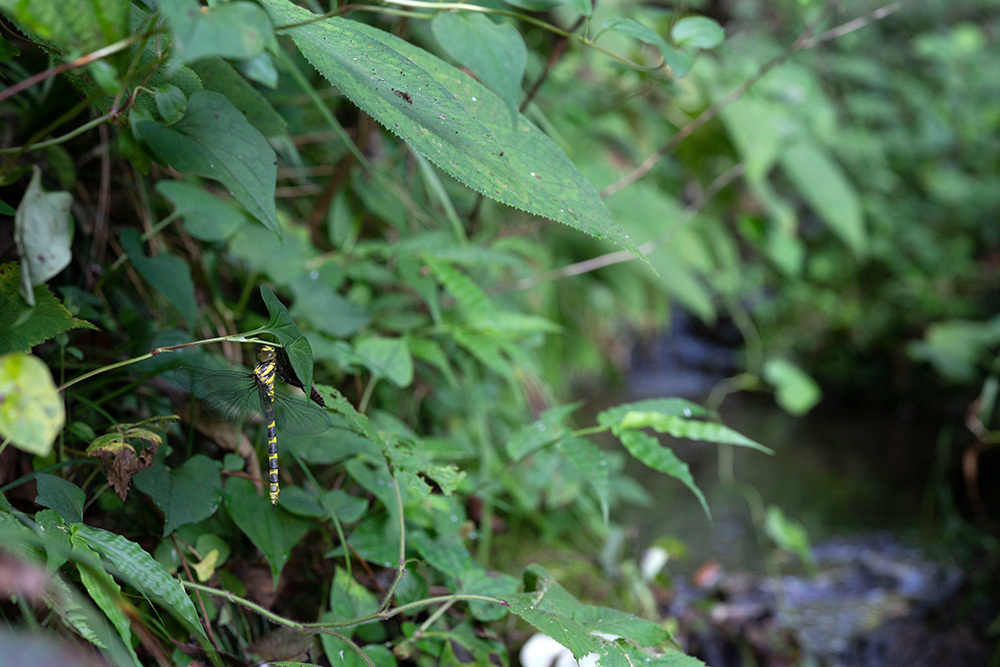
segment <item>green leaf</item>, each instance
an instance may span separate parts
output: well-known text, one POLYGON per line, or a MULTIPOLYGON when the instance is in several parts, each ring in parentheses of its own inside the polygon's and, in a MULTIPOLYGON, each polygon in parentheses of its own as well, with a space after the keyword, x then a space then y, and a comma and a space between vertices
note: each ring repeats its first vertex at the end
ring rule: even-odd
POLYGON ((546 443, 554 443, 568 434, 569 430, 564 423, 573 412, 580 408, 581 402, 559 406, 545 410, 534 423, 526 425, 513 434, 507 442, 505 448, 509 457, 514 460, 520 459, 546 443))
POLYGON ((137 488, 151 497, 165 517, 164 536, 170 535, 177 527, 203 520, 214 514, 221 501, 222 484, 218 466, 210 458, 199 454, 188 459, 181 467, 169 470, 159 461, 133 478, 137 488))
POLYGON ((423 530, 407 531, 407 544, 412 546, 421 557, 431 567, 449 577, 456 577, 471 566, 474 562, 461 536, 456 532, 440 534, 433 537, 423 530))
POLYGON ((666 416, 701 417, 710 417, 716 414, 695 403, 681 398, 658 398, 627 403, 607 409, 598 414, 597 421, 602 427, 611 428, 620 425, 626 415, 633 412, 654 413, 666 416))
POLYGON ((425 263, 447 292, 458 302, 462 319, 469 322, 478 322, 491 319, 496 311, 494 304, 479 285, 466 275, 448 264, 428 258, 425 263))
POLYGON ((279 344, 283 346, 295 373, 307 391, 312 385, 314 366, 313 357, 310 343, 299 331, 286 307, 266 285, 260 285, 261 295, 269 314, 269 320, 263 330, 275 336, 279 344))
POLYGON ((815 381, 798 366, 787 360, 779 358, 767 359, 763 367, 763 377, 770 384, 776 388, 776 399, 778 403, 784 410, 793 415, 800 416, 809 412, 819 401, 822 395, 819 387, 815 381))
POLYGON ((71 2, 52 2, 48 0, 3 0, 0 7, 12 15, 21 26, 42 40, 56 46, 64 55, 85 53, 120 40, 126 35, 129 3, 116 0, 75 0, 71 2))
MULTIPOLYGON (((241 111, 249 122, 266 137, 277 137, 288 134, 288 126, 284 119, 261 93, 242 77, 230 63, 220 58, 206 58, 190 66, 202 81, 205 90, 213 91, 224 95, 235 107, 241 111)), ((271 59, 269 54, 261 53, 251 61, 264 60, 270 64, 271 59)))
POLYGON ((46 457, 51 452, 52 444, 62 429, 65 419, 65 410, 62 398, 56 390, 48 367, 37 357, 17 353, 0 356, 0 436, 8 439, 17 448, 37 456, 46 457))
POLYGON ((292 309, 297 319, 308 321, 319 330, 332 337, 344 338, 353 334, 370 323, 370 318, 365 308, 345 298, 321 282, 312 280, 307 277, 293 282, 291 286, 295 294, 295 299, 292 309))
POLYGON ((292 486, 286 488, 282 485, 281 496, 281 505, 283 509, 298 516, 318 518, 327 516, 328 512, 333 513, 342 524, 354 523, 362 517, 368 508, 368 499, 352 496, 342 489, 335 489, 324 493, 320 496, 308 492, 300 487, 292 486))
POLYGON ((179 257, 168 253, 148 257, 143 253, 141 240, 137 230, 130 228, 122 231, 120 238, 121 245, 138 272, 144 279, 165 297, 168 302, 176 308, 190 328, 197 322, 198 306, 195 297, 195 291, 189 264, 179 257))
POLYGON ((44 192, 41 187, 41 170, 35 165, 31 181, 16 211, 14 235, 21 261, 21 293, 30 305, 35 306, 33 287, 44 283, 64 269, 71 260, 71 239, 70 210, 72 203, 71 194, 64 192, 44 192))
POLYGON ((768 507, 765 522, 765 531, 778 547, 797 555, 808 568, 816 563, 811 547, 807 531, 801 524, 785 516, 780 508, 772 505, 768 507))
MULTIPOLYGON (((520 581, 515 577, 503 573, 488 571, 476 562, 474 564, 459 575, 460 585, 456 593, 502 597, 516 593, 520 585, 520 581)), ((480 601, 468 601, 469 607, 476 619, 482 621, 496 621, 507 615, 508 611, 503 605, 480 601)))
POLYGON ((722 109, 721 117, 737 150, 746 167, 747 178, 753 183, 760 183, 768 174, 781 152, 786 113, 783 108, 771 101, 751 93, 722 109))
POLYGON ((990 350, 1000 343, 1000 315, 991 320, 983 322, 956 319, 931 324, 925 333, 924 340, 910 342, 907 347, 907 353, 913 358, 931 363, 937 372, 952 382, 967 383, 974 381, 979 371, 990 360, 990 350))
POLYGON ((670 416, 657 412, 643 412, 633 411, 626 414, 618 425, 616 432, 632 429, 651 428, 660 433, 666 433, 674 437, 723 444, 727 444, 755 449, 773 455, 772 450, 721 424, 704 421, 695 421, 677 416, 670 416))
POLYGON ((323 649, 329 663, 338 667, 369 667, 373 665, 377 667, 396 667, 397 663, 393 654, 382 644, 371 644, 360 647, 362 651, 370 662, 363 660, 355 651, 355 646, 328 634, 321 634, 320 638, 323 649))
POLYGON ((175 124, 181 120, 185 114, 188 99, 178 87, 170 84, 158 88, 154 95, 157 108, 161 116, 167 125, 171 125, 175 124))
POLYGON ((174 39, 173 59, 180 65, 211 56, 216 56, 238 60, 251 58, 262 52, 273 34, 273 28, 265 12, 253 2, 239 1, 213 4, 203 8, 197 0, 171 0, 159 3, 159 8, 169 21, 174 39))
POLYGON ((593 488, 602 512, 603 520, 606 526, 609 521, 609 498, 610 492, 609 477, 610 473, 606 454, 602 449, 593 443, 582 438, 571 438, 561 442, 560 447, 567 459, 581 474, 593 488))
POLYGON ((656 438, 640 431, 624 430, 617 433, 622 443, 633 456, 647 466, 675 478, 689 488, 699 501, 708 518, 711 519, 711 514, 704 496, 692 477, 688 464, 678 458, 669 448, 662 446, 656 438))
POLYGON ((86 328, 96 330, 95 326, 86 321, 75 318, 54 296, 46 285, 36 286, 33 291, 36 306, 32 309, 26 304, 19 293, 20 281, 20 269, 16 263, 0 264, 0 321, 5 324, 0 330, 0 354, 17 352, 26 353, 34 346, 74 328, 86 328))
POLYGON ((280 227, 275 206, 276 156, 266 138, 248 122, 245 116, 222 95, 208 91, 197 91, 190 96, 185 117, 171 128, 152 120, 139 121, 136 125, 138 132, 159 160, 182 172, 195 174, 218 181, 259 221, 272 232, 280 236, 280 227))
POLYGON ((247 479, 234 477, 229 479, 225 486, 225 494, 226 506, 230 516, 239 528, 264 555, 268 562, 276 585, 284 566, 287 562, 292 548, 302 539, 312 524, 271 505, 268 499, 257 494, 252 482, 247 479))
POLYGON ((621 34, 658 47, 665 47, 667 45, 663 37, 650 28, 630 18, 616 17, 605 22, 601 27, 601 31, 609 31, 621 34))
POLYGON ((858 256, 864 255, 868 247, 867 234, 859 197, 856 191, 839 165, 825 153, 809 143, 800 142, 787 149, 781 159, 782 169, 785 175, 796 187, 798 191, 819 217, 823 219, 833 232, 858 256))
POLYGON ((193 236, 203 241, 221 241, 232 235, 246 219, 243 213, 231 204, 216 197, 197 186, 179 181, 160 180, 156 185, 156 189, 174 205, 174 214, 184 219, 184 228, 193 236))
POLYGON ((125 580, 142 594, 162 605, 191 632, 195 633, 207 641, 194 606, 181 585, 149 554, 136 544, 123 537, 107 531, 79 524, 71 527, 71 533, 99 553, 125 580))
POLYGON ((590 631, 626 638, 643 647, 654 647, 672 639, 671 635, 663 625, 612 608, 586 605, 579 608, 573 613, 573 619, 592 629, 590 631))
POLYGON ((97 606, 106 615, 121 637, 123 645, 130 655, 135 665, 142 667, 132 645, 131 623, 123 610, 126 603, 123 598, 119 585, 100 565, 96 554, 85 542, 74 536, 71 540, 74 552, 84 554, 84 559, 94 565, 89 567, 82 562, 77 562, 77 569, 81 583, 97 606))
POLYGON ((247 267, 255 272, 268 276, 273 284, 286 285, 310 273, 304 266, 318 254, 311 242, 306 228, 298 226, 285 230, 280 238, 273 234, 263 226, 254 224, 242 226, 228 241, 229 253, 246 263, 247 267))
POLYGON ((693 62, 691 56, 676 49, 669 45, 663 37, 648 27, 630 18, 615 17, 605 22, 602 26, 601 31, 612 31, 630 37, 657 47, 661 54, 666 64, 672 70, 675 77, 680 77, 687 73, 693 62))
POLYGON ((309 340, 302 336, 285 347, 285 351, 296 375, 302 383, 304 392, 309 396, 313 380, 313 356, 309 340))
POLYGON ((38 473, 35 478, 37 489, 36 503, 54 510, 68 523, 77 523, 82 522, 83 508, 86 496, 82 489, 65 479, 50 474, 38 473))
POLYGON ((407 338, 407 343, 413 356, 417 359, 425 362, 440 370, 445 379, 452 388, 457 388, 459 383, 451 366, 449 358, 440 344, 429 338, 419 338, 411 336, 407 338))
MULTIPOLYGON (((0 62, 7 61, 20 55, 20 51, 18 49, 5 39, 0 38, 0 62)), ((0 201, 0 214, 9 215, 13 215, 13 209, 10 209, 10 212, 6 212, 5 208, 7 205, 0 201)), ((4 75, 0 74, 0 78, 4 75)))
POLYGON ((510 611, 541 632, 555 640, 572 652, 575 658, 579 660, 592 653, 598 653, 601 649, 601 640, 592 634, 586 626, 573 620, 570 613, 557 613, 537 608, 533 605, 534 595, 526 593, 507 595, 504 599, 508 603, 510 611))
POLYGON ((356 354, 366 366, 377 376, 384 377, 400 388, 405 388, 413 382, 413 362, 405 339, 396 338, 371 337, 362 339, 356 344, 356 354))
MULTIPOLYGON (((557 145, 522 116, 516 128, 511 126, 507 106, 496 94, 456 68, 393 35, 364 24, 334 17, 288 30, 297 46, 317 70, 359 107, 448 174, 477 191, 503 203, 555 220, 639 254, 636 248, 612 220, 598 194, 557 145)), ((316 16, 286 0, 264 0, 276 22, 286 24, 315 20, 316 16)))
POLYGON ((481 13, 469 12, 464 13, 442 12, 436 15, 431 23, 432 31, 437 41, 448 55, 468 69, 485 85, 498 95, 506 103, 514 125, 519 121, 518 108, 522 81, 527 61, 527 51, 522 36, 512 24, 499 25, 481 13))
POLYGON ((343 621, 350 620, 371 614, 377 610, 379 605, 378 599, 366 588, 359 583, 344 569, 336 567, 329 595, 330 612, 326 616, 333 621, 343 621))
POLYGON ((277 87, 278 79, 278 73, 271 54, 265 52, 257 55, 252 58, 244 60, 239 63, 239 70, 249 79, 269 88, 273 89, 277 87))
POLYGON ((715 20, 701 16, 694 16, 681 19, 674 25, 671 31, 671 38, 677 46, 687 46, 704 49, 711 49, 721 44, 725 36, 722 28, 715 20))
POLYGON ((590 17, 592 12, 591 2, 588 0, 503 0, 509 5, 534 12, 541 12, 546 13, 560 6, 565 6, 586 17, 590 17))
POLYGON ((269 319, 263 330, 275 336, 279 344, 283 346, 291 345, 295 341, 302 338, 302 334, 294 322, 286 306, 282 303, 268 286, 262 284, 259 289, 264 303, 269 315, 269 319))

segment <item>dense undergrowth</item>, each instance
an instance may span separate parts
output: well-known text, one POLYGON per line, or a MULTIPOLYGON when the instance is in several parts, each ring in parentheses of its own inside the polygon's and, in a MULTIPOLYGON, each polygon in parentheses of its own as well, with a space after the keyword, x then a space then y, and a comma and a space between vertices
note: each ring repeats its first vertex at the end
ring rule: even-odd
MULTIPOLYGON (((652 575, 607 556, 615 506, 647 501, 646 492, 621 471, 630 456, 689 487, 710 514, 688 468, 657 435, 767 450, 719 422, 713 408, 732 391, 767 390, 790 412, 806 413, 820 398, 818 385, 904 394, 925 360, 944 378, 982 389, 973 430, 975 456, 992 453, 998 346, 996 267, 1000 112, 991 75, 1000 65, 988 3, 733 3, 694 3, 677 11, 629 2, 514 0, 473 5, 402 0, 338 7, 315 1, 0 0, 1 230, 0 299, 1 571, 6 572, 4 652, 31 639, 42 664, 93 664, 89 655, 60 659, 62 642, 85 642, 112 664, 216 664, 287 660, 320 664, 506 664, 532 627, 602 664, 701 664, 679 651, 648 593, 652 575), (574 381, 622 367, 628 335, 662 329, 676 306, 708 323, 731 320, 743 336, 742 370, 700 404, 669 396, 615 406, 581 424, 574 381), (245 416, 260 406, 251 370, 260 344, 277 345, 287 357, 280 379, 316 388, 318 399, 280 398, 276 420, 280 497, 274 508, 268 499, 267 424, 245 416), (308 434, 308 410, 331 422, 321 434, 308 434), (609 432, 617 447, 604 449, 591 438, 609 432)), ((806 555, 807 541, 775 510, 771 534, 780 546, 806 555)), ((989 498, 979 497, 981 517, 997 516, 989 498)))

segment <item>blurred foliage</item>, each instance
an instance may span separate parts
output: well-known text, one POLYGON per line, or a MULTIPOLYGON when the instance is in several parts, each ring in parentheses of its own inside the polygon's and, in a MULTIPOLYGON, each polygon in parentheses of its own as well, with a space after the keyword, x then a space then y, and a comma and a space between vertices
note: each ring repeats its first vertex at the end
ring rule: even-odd
MULTIPOLYGON (((73 0, 66 2, 0 0, 6 30, 0 36, 0 214, 5 215, 0 272, 0 387, 9 397, 0 410, 3 558, 0 567, 39 576, 5 592, 7 616, 67 628, 118 664, 244 661, 348 656, 359 664, 504 664, 524 633, 503 620, 511 612, 580 656, 596 653, 602 663, 697 663, 674 650, 663 625, 592 603, 632 599, 634 611, 652 612, 647 573, 594 557, 620 534, 609 518, 619 503, 647 501, 644 490, 622 472, 629 456, 683 483, 710 511, 687 466, 653 433, 768 450, 720 423, 715 411, 676 397, 609 407, 589 426, 575 423, 577 380, 624 371, 633 338, 666 328, 673 308, 684 308, 710 326, 730 320, 743 336, 742 372, 717 390, 768 390, 790 413, 807 413, 825 391, 901 395, 933 369, 960 383, 996 382, 997 230, 1000 104, 995 89, 997 15, 986 2, 869 3, 693 2, 679 9, 644 3, 535 0, 433 6, 411 0, 341 7, 285 0, 73 0), (277 508, 261 495, 260 423, 245 430, 209 419, 173 377, 178 364, 223 369, 252 367, 251 342, 282 345, 296 380, 325 401, 332 428, 314 437, 279 434, 282 492, 277 508), (599 432, 617 437, 612 450, 590 439, 599 432), (280 641, 289 628, 309 641, 280 641)), ((808 538, 775 507, 768 528, 778 544, 808 560, 808 538)), ((979 453, 993 446, 986 414, 979 453)))

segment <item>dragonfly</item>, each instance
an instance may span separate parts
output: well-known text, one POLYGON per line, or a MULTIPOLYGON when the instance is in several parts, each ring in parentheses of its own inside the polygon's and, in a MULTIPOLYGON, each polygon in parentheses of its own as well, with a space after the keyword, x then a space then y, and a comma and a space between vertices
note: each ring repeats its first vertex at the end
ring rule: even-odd
MULTIPOLYGON (((215 417, 233 423, 243 423, 258 414, 262 415, 267 426, 269 494, 272 505, 277 504, 280 492, 277 456, 277 431, 279 427, 284 433, 298 435, 312 435, 322 433, 331 426, 327 412, 306 399, 297 399, 275 391, 276 378, 294 386, 303 387, 285 357, 280 356, 283 351, 271 345, 262 345, 257 352, 254 371, 219 370, 197 367, 180 367, 175 372, 176 380, 202 400, 207 411, 215 417)), ((322 397, 311 387, 317 403, 322 404, 322 397)))

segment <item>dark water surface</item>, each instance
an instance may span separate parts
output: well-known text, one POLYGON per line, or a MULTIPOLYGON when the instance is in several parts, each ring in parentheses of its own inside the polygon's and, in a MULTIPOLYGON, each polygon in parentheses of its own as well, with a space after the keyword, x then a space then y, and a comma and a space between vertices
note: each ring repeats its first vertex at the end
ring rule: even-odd
POLYGON ((652 506, 624 508, 616 518, 625 525, 641 527, 637 540, 640 549, 663 537, 677 539, 689 548, 688 557, 670 562, 671 573, 690 573, 711 559, 730 569, 763 573, 766 556, 774 550, 768 539, 755 526, 754 513, 761 517, 767 506, 776 505, 790 518, 804 524, 814 545, 834 537, 887 532, 909 542, 917 539, 925 521, 924 501, 940 426, 932 420, 874 410, 863 411, 841 407, 819 408, 801 419, 786 414, 766 395, 729 398, 720 410, 725 424, 775 451, 774 457, 744 448, 720 448, 716 445, 675 440, 666 435, 660 440, 690 465, 693 476, 705 495, 713 518, 708 520, 693 494, 677 481, 634 462, 627 471, 641 482, 654 499, 652 506))

